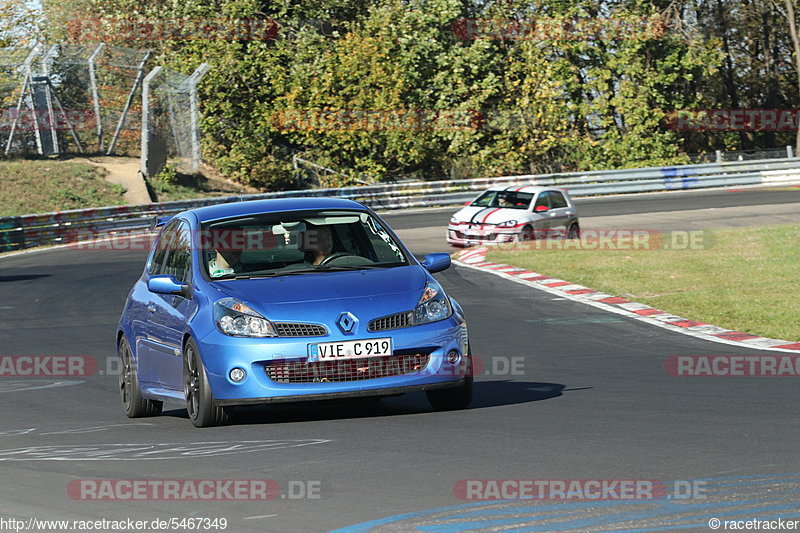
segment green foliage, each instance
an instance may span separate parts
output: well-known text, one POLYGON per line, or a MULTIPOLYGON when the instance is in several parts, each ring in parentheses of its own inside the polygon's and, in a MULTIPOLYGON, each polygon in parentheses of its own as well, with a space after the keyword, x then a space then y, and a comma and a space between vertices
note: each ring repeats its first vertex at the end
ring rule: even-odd
POLYGON ((157 181, 166 184, 176 184, 178 181, 178 174, 177 170, 175 166, 167 163, 155 177, 155 181, 157 181))
MULTIPOLYGON (((174 20, 206 18, 272 19, 281 24, 277 39, 188 39, 118 44, 156 49, 156 62, 186 73, 205 61, 212 67, 199 87, 203 118, 205 158, 220 172, 242 183, 266 189, 282 189, 297 186, 291 157, 297 154, 317 164, 370 181, 461 178, 494 175, 681 163, 692 137, 667 129, 664 118, 670 110, 712 105, 714 100, 697 88, 715 77, 725 57, 714 36, 696 36, 670 26, 663 35, 633 36, 612 29, 596 36, 506 39, 470 39, 457 29, 464 18, 487 20, 653 20, 670 16, 670 3, 639 0, 565 0, 474 2, 455 0, 331 0, 273 3, 250 0, 189 0, 178 2, 123 0, 80 0, 82 8, 95 16, 174 20)), ((70 19, 68 4, 58 4, 60 20, 70 19)))

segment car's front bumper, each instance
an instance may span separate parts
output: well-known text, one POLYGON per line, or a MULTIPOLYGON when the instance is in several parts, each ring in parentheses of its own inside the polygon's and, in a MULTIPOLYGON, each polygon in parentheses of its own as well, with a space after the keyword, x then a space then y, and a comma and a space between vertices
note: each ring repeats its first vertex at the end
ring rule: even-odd
POLYGON ((414 392, 456 387, 465 384, 466 377, 457 380, 419 385, 414 385, 389 388, 367 389, 356 391, 338 392, 285 396, 277 396, 257 398, 244 398, 215 400, 215 404, 223 407, 241 405, 255 405, 294 402, 328 400, 342 398, 356 398, 380 396, 389 396, 414 392))
POLYGON ((332 333, 324 337, 305 337, 260 339, 231 337, 216 331, 196 341, 205 368, 213 396, 218 405, 243 405, 391 394, 459 385, 468 373, 467 332, 464 319, 455 313, 449 318, 439 322, 393 330, 347 336, 332 333), (394 354, 413 354, 417 352, 427 355, 427 365, 418 371, 350 381, 287 382, 272 381, 266 365, 277 364, 302 364, 307 361, 308 344, 380 337, 392 337, 394 354), (229 379, 230 370, 237 367, 244 369, 248 375, 241 383, 235 383, 229 379), (447 354, 453 351, 461 355, 461 360, 453 366, 447 359, 447 354))
POLYGON ((467 229, 462 226, 456 226, 450 225, 447 231, 447 241, 450 245, 458 247, 466 247, 476 245, 506 243, 516 241, 521 230, 520 227, 507 227, 489 226, 473 229, 467 229))

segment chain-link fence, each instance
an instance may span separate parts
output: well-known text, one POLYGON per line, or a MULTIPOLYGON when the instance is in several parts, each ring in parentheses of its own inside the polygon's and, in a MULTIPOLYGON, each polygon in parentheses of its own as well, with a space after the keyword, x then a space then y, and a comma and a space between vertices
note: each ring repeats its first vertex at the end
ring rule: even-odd
POLYGON ((136 103, 146 62, 151 52, 103 45, 54 44, 26 49, 14 48, 0 49, 0 64, 2 80, 0 91, 4 118, 2 127, 6 153, 38 153, 44 155, 81 152, 130 154, 138 151, 140 105, 136 103))
POLYGON ((198 171, 201 162, 200 133, 197 94, 197 85, 208 70, 208 65, 203 63, 190 75, 185 75, 163 67, 156 67, 145 77, 143 94, 142 131, 142 164, 141 171, 146 176, 154 176, 159 172, 168 159, 177 159, 179 168, 186 172, 193 173, 198 171), (189 113, 181 111, 188 109, 189 113))
POLYGON ((37 148, 37 142, 33 127, 29 127, 31 116, 27 114, 20 116, 29 107, 25 105, 27 97, 30 92, 29 86, 33 71, 33 63, 41 58, 42 46, 19 48, 6 48, 0 49, 0 109, 2 116, 0 123, 0 132, 3 136, 3 148, 5 153, 14 152, 35 152, 37 148))
POLYGON ((180 167, 191 172, 197 171, 201 163, 199 117, 196 87, 208 67, 205 63, 190 76, 148 64, 152 52, 99 43, 90 45, 60 44, 4 48, 0 49, 0 131, 4 153, 53 155, 72 153, 85 153, 141 156, 143 172, 147 177, 156 174, 168 158, 178 158, 180 167), (149 91, 144 91, 145 79, 150 81, 149 91), (149 120, 143 120, 149 106, 149 120), (160 157, 164 161, 154 166, 160 157))
POLYGON ((112 47, 100 44, 93 52, 94 60, 88 63, 91 67, 88 73, 91 83, 96 84, 97 95, 93 100, 94 112, 100 119, 96 124, 96 146, 100 152, 134 155, 138 155, 140 142, 139 137, 141 130, 141 86, 145 73, 146 64, 150 57, 151 52, 116 46, 112 47))

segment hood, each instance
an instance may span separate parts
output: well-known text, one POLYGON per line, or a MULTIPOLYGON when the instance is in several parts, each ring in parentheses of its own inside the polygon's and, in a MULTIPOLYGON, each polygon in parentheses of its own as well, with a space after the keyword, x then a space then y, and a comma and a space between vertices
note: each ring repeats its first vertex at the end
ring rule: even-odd
POLYGON ((212 282, 213 286, 222 292, 245 303, 271 320, 326 322, 336 318, 342 311, 352 311, 356 316, 363 315, 372 318, 411 309, 417 304, 428 278, 423 267, 416 265, 401 267, 359 271, 293 275, 273 278, 212 282))
POLYGON ((496 224, 510 220, 519 220, 524 217, 527 211, 522 209, 496 208, 491 208, 467 206, 463 208, 454 215, 459 222, 496 224))

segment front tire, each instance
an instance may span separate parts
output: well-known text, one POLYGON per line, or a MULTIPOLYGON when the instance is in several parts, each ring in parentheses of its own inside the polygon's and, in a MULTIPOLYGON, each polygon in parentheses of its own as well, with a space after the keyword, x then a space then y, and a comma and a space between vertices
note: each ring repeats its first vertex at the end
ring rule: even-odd
POLYGON ((533 227, 529 225, 525 225, 519 233, 517 238, 518 242, 524 242, 531 241, 535 240, 535 233, 533 227))
POLYGON ((196 345, 192 340, 188 340, 184 348, 184 372, 184 391, 187 410, 190 420, 195 427, 208 427, 225 424, 230 421, 230 415, 226 409, 215 405, 205 370, 196 345))
POLYGON ((580 229, 577 223, 573 223, 569 228, 567 234, 567 239, 579 239, 580 237, 580 229))
POLYGON ((158 416, 161 412, 163 407, 163 402, 144 398, 141 393, 136 367, 132 356, 132 352, 126 339, 123 337, 120 341, 118 347, 118 354, 120 358, 121 365, 118 382, 122 402, 127 417, 134 418, 154 416, 158 416))
POLYGON ((426 395, 429 403, 435 411, 443 411, 462 410, 469 406, 472 400, 473 388, 473 371, 472 356, 470 352, 468 367, 463 383, 456 387, 426 391, 426 395))

